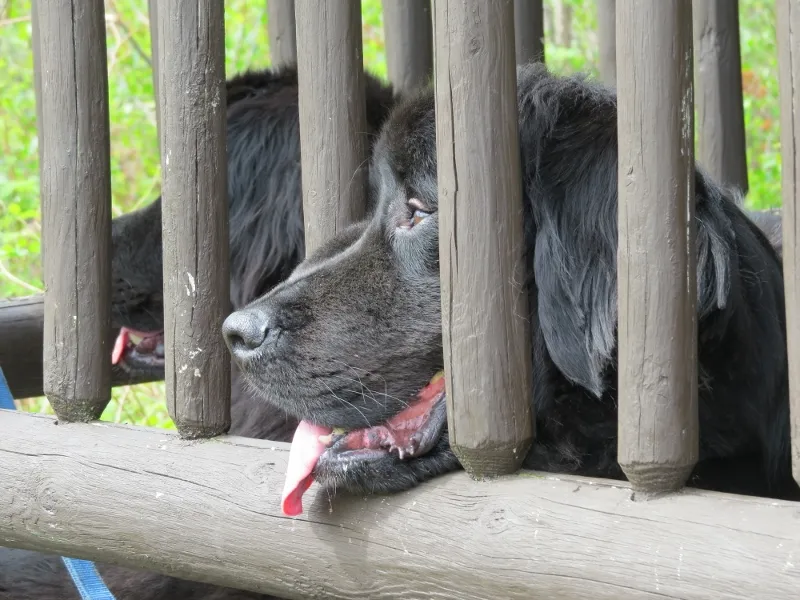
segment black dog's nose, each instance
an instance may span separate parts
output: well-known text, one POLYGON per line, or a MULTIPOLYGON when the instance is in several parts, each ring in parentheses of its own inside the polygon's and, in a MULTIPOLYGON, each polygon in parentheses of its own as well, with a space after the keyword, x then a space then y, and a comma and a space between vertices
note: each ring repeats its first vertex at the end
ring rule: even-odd
POLYGON ((235 358, 246 358, 263 345, 270 331, 269 321, 260 311, 250 310, 240 310, 232 313, 223 321, 222 332, 229 350, 235 358))

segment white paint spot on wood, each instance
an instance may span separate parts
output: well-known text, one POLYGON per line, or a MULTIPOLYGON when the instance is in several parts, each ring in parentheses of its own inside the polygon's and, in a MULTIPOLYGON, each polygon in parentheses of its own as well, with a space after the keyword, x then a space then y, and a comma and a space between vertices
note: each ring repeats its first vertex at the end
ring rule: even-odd
POLYGON ((186 275, 188 280, 188 285, 185 285, 186 292, 188 297, 196 296, 196 289, 195 280, 192 274, 186 271, 186 275))

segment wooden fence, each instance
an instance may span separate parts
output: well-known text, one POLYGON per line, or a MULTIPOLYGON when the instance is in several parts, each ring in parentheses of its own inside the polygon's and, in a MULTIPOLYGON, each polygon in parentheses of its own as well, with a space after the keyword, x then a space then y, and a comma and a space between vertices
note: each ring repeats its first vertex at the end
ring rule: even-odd
MULTIPOLYGON (((527 473, 481 482, 457 472, 400 495, 343 501, 310 491, 307 515, 288 522, 278 510, 288 445, 223 435, 230 424, 230 361, 218 329, 229 308, 223 0, 151 1, 162 167, 167 405, 180 433, 96 422, 116 384, 129 383, 109 366, 111 323, 109 125, 103 0, 37 0, 33 18, 43 211, 44 304, 32 298, 3 305, 0 358, 16 396, 37 392, 37 372, 58 418, 0 412, 0 544, 93 559, 294 598, 343 597, 407 598, 430 594, 462 598, 795 598, 800 584, 800 504, 681 489, 698 456, 696 299, 693 215, 694 114, 690 102, 695 74, 701 159, 720 182, 747 188, 738 40, 738 5, 734 0, 599 0, 601 75, 618 86, 620 175, 632 164, 634 185, 619 185, 620 243, 630 255, 647 250, 652 262, 621 262, 619 318, 619 461, 631 483, 527 473), (667 408, 641 392, 640 357, 647 354, 669 387, 667 408), (660 290, 665 318, 644 322, 647 291, 660 290), (44 339, 43 363, 24 355, 38 326, 44 339), (631 491, 668 492, 644 502, 633 500, 631 491)), ((479 350, 445 334, 447 389, 473 388, 496 403, 482 406, 454 393, 448 417, 451 439, 468 473, 514 474, 534 437, 530 421, 501 415, 530 415, 530 336, 521 294, 482 295, 481 289, 505 290, 520 256, 520 205, 515 62, 544 57, 542 2, 502 0, 385 1, 389 77, 404 90, 435 76, 441 241, 461 232, 488 231, 474 207, 478 198, 496 203, 507 240, 459 234, 458 256, 443 242, 441 271, 458 257, 461 271, 477 267, 469 280, 445 277, 442 295, 480 319, 484 340, 479 350), (473 39, 481 40, 482 52, 466 55, 473 39), (452 190, 460 190, 456 213, 452 190)), ((364 127, 359 1, 270 0, 270 33, 276 62, 298 62, 306 245, 310 251, 364 212, 366 146, 352 133, 364 127)), ((777 0, 782 118, 784 246, 795 478, 800 479, 800 316, 796 199, 800 185, 800 0, 777 0)))

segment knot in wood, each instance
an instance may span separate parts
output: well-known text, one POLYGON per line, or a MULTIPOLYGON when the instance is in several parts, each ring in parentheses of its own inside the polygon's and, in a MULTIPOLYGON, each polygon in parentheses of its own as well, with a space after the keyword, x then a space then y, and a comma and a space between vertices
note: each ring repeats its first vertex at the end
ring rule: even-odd
POLYGON ((507 510, 503 507, 489 505, 482 513, 479 522, 484 529, 492 533, 501 533, 507 530, 510 525, 510 521, 507 510))
POLYGON ((469 56, 474 56, 480 53, 484 46, 484 40, 482 35, 477 34, 470 37, 468 41, 468 52, 469 56))
POLYGON ((69 497, 65 497, 65 493, 59 494, 52 483, 46 481, 41 483, 36 495, 40 509, 49 516, 55 515, 59 509, 60 506, 65 505, 69 506, 71 502, 69 497))

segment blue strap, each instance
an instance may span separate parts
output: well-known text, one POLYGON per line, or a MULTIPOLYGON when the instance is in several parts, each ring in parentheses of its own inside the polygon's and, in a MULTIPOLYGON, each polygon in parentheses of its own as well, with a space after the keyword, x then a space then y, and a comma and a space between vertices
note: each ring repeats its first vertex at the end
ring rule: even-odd
POLYGON ((0 368, 0 409, 16 410, 16 406, 12 396, 8 385, 3 373, 2 368, 0 368))
POLYGON ((97 570, 93 562, 80 559, 61 557, 63 562, 69 573, 82 600, 116 600, 104 583, 97 570))
MULTIPOLYGON (((102 580, 93 562, 80 559, 61 557, 63 562, 71 577, 76 588, 80 595, 82 600, 116 600, 102 580)), ((3 373, 0 367, 0 409, 15 410, 16 408, 11 392, 3 373)))

